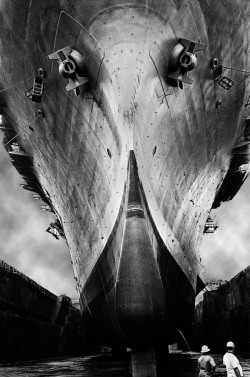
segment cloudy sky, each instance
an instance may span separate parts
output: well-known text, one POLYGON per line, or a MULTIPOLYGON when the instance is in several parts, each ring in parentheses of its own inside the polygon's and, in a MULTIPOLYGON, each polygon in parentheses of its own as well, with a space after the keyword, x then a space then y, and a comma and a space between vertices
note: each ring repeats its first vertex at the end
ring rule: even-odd
MULTIPOLYGON (((65 294, 73 298, 77 297, 70 258, 65 241, 57 240, 45 231, 52 219, 51 214, 40 210, 39 205, 43 203, 33 199, 30 192, 19 186, 21 182, 20 176, 13 167, 7 154, 2 146, 2 132, 0 132, 0 238, 1 242, 0 253, 0 258, 23 273, 33 279, 56 295, 65 294)), ((228 280, 250 264, 250 177, 241 190, 231 202, 225 203, 215 212, 219 219, 220 227, 213 235, 204 235, 201 251, 202 260, 206 268, 206 274, 207 280, 228 280)))
POLYGON ((207 280, 219 280, 217 279, 229 280, 239 272, 250 264, 250 177, 248 177, 240 190, 232 201, 223 203, 218 209, 212 212, 219 218, 219 227, 214 234, 204 234, 201 250, 201 255, 203 263, 206 268, 206 274, 207 280))
POLYGON ((65 294, 73 298, 77 297, 70 258, 65 241, 61 240, 57 240, 51 235, 45 231, 53 219, 50 213, 40 210, 40 206, 43 202, 36 200, 31 196, 31 192, 23 189, 20 185, 22 181, 16 170, 12 165, 8 155, 2 145, 3 134, 0 130, 0 238, 1 242, 0 253, 0 258, 38 283, 56 295, 65 294))

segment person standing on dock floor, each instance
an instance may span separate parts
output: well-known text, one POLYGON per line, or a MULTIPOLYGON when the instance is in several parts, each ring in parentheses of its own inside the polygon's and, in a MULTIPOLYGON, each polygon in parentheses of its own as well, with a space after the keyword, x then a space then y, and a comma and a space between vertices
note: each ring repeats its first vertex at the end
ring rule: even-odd
POLYGON ((216 365, 214 359, 208 354, 210 351, 210 349, 206 346, 208 345, 203 345, 201 351, 203 354, 198 360, 199 373, 199 377, 206 377, 211 376, 214 374, 216 367, 216 365))
POLYGON ((230 341, 229 341, 226 346, 227 348, 227 352, 223 357, 223 363, 226 367, 227 371, 227 377, 240 377, 244 375, 242 369, 242 368, 237 357, 234 355, 235 347, 234 343, 230 341))

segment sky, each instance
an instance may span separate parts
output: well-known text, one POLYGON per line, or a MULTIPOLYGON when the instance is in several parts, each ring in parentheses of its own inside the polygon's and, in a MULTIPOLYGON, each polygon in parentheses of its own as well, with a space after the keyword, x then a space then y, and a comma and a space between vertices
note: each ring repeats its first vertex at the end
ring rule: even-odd
POLYGON ((206 271, 206 275, 207 281, 216 280, 229 280, 245 268, 250 265, 250 177, 248 177, 239 191, 231 201, 222 203, 218 209, 212 211, 212 214, 215 214, 219 221, 219 228, 212 234, 204 234, 200 252, 206 271))
POLYGON ((71 263, 67 245, 63 239, 58 240, 45 231, 53 220, 52 214, 41 210, 39 206, 44 204, 42 201, 36 200, 32 197, 32 192, 23 189, 19 184, 23 182, 19 174, 13 166, 7 153, 2 145, 3 134, 0 130, 0 241, 0 258, 10 265, 26 275, 53 293, 57 295, 65 294, 73 299, 79 297, 75 288, 75 282, 71 263))
MULTIPOLYGON (((42 211, 39 206, 44 203, 34 199, 31 192, 23 189, 20 185, 22 181, 16 170, 12 165, 8 155, 2 145, 3 134, 0 130, 0 238, 1 242, 0 253, 0 258, 56 295, 65 294, 74 299, 78 297, 67 245, 63 239, 57 240, 51 235, 45 231, 53 219, 50 213, 42 211)), ((249 198, 250 186, 250 178, 248 178, 239 192, 232 201, 222 204, 220 208, 212 212, 219 218, 219 229, 213 234, 204 234, 200 252, 205 268, 207 281, 214 280, 229 280, 250 264, 250 202, 249 198)))

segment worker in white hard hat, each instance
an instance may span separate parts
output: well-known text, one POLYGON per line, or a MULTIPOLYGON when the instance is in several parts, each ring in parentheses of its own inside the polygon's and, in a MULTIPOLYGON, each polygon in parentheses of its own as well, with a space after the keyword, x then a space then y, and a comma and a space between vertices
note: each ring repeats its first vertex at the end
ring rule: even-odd
POLYGON ((209 354, 210 350, 207 345, 203 345, 201 351, 201 352, 203 355, 199 357, 198 361, 199 373, 199 377, 205 377, 212 376, 215 371, 216 367, 216 365, 214 359, 209 354))
POLYGON ((227 373, 227 377, 240 377, 244 375, 242 369, 242 368, 237 357, 234 354, 235 349, 235 345, 232 341, 228 341, 226 345, 227 351, 223 358, 223 363, 226 367, 227 373))

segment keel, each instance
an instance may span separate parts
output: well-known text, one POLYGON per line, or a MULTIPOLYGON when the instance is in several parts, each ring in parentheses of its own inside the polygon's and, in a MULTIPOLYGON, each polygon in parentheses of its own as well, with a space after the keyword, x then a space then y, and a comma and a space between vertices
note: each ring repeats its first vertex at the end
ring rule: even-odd
POLYGON ((135 377, 157 377, 156 366, 156 357, 155 350, 152 346, 152 348, 138 349, 132 349, 131 352, 132 376, 135 377))

